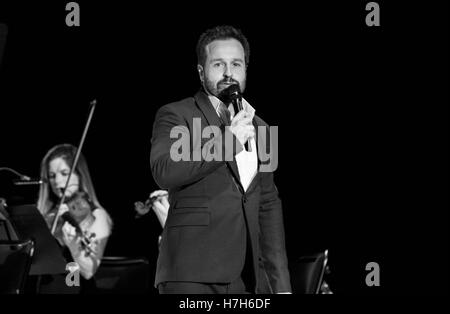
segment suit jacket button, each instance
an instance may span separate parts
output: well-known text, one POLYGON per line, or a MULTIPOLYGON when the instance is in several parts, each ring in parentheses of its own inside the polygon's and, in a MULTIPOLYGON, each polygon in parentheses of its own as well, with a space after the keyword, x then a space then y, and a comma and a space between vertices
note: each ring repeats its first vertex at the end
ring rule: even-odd
POLYGON ((247 200, 246 196, 243 196, 243 203, 246 203, 247 201, 247 200))

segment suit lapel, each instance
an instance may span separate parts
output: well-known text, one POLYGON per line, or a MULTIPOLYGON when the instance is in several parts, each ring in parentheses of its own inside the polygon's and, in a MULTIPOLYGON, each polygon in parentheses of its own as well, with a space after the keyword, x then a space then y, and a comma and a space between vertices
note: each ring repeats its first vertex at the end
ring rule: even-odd
POLYGON ((219 117, 213 107, 213 106, 205 92, 200 91, 195 94, 194 98, 196 102, 197 105, 204 115, 209 125, 221 126, 221 122, 219 117))
MULTIPOLYGON (((213 107, 206 93, 201 90, 195 94, 194 98, 196 103, 200 110, 204 115, 209 125, 220 126, 222 123, 219 117, 213 107)), ((232 173, 236 179, 240 187, 240 190, 243 191, 243 187, 241 183, 238 169, 237 164, 235 159, 232 161, 227 161, 227 164, 231 170, 232 173)))

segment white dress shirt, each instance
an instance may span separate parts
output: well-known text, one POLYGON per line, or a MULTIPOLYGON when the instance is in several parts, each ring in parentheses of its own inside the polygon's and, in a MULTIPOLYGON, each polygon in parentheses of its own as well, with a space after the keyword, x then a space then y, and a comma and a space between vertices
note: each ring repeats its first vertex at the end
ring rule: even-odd
MULTIPOLYGON (((245 148, 242 151, 236 155, 236 160, 240 178, 241 183, 245 192, 257 173, 257 163, 258 165, 256 142, 254 138, 250 138, 248 142, 250 147, 250 151, 246 151, 245 148)), ((243 98, 242 99, 243 110, 250 114, 253 119, 255 113, 255 109, 243 98)), ((217 113, 220 117, 218 109, 221 102, 216 96, 208 95, 209 98, 217 113)), ((234 109, 232 105, 228 106, 231 116, 232 120, 235 114, 234 109)))

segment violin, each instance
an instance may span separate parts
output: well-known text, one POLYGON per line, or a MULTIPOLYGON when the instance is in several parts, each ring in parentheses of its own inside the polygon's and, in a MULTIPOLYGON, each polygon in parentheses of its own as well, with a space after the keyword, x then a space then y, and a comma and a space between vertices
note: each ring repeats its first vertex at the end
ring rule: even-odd
POLYGON ((71 196, 66 199, 66 205, 68 206, 69 210, 75 217, 79 217, 84 218, 85 214, 90 211, 92 211, 95 207, 95 206, 91 200, 87 192, 82 191, 78 191, 74 193, 71 196))
POLYGON ((86 231, 83 232, 79 225, 79 221, 80 222, 95 209, 95 206, 87 193, 83 191, 80 191, 75 193, 67 199, 66 204, 70 210, 66 212, 61 216, 62 220, 67 222, 75 228, 76 235, 80 240, 81 249, 85 251, 85 255, 89 256, 94 253, 93 246, 92 242, 96 235, 95 233, 86 231))

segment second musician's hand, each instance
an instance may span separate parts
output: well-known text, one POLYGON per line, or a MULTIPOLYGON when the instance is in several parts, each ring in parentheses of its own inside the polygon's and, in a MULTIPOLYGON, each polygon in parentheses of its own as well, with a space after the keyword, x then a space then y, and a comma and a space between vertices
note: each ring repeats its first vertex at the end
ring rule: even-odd
POLYGON ((168 192, 164 190, 156 190, 151 193, 145 204, 142 202, 134 202, 136 214, 135 218, 139 218, 145 215, 152 209, 155 213, 162 227, 164 226, 166 220, 169 207, 168 198, 168 192))

